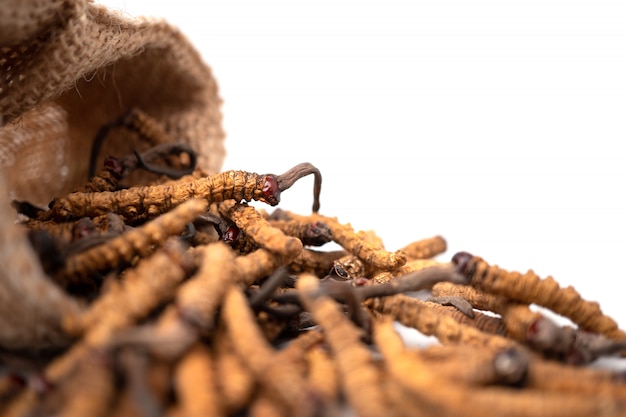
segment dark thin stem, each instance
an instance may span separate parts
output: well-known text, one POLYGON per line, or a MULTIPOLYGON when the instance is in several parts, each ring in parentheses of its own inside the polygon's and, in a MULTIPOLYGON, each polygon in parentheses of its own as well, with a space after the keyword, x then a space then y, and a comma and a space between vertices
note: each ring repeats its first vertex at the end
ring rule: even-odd
MULTIPOLYGON (((154 147, 142 153, 135 151, 134 152, 138 166, 147 171, 152 173, 165 175, 171 178, 176 179, 180 178, 193 172, 197 163, 197 156, 194 150, 188 145, 181 143, 165 143, 154 147), (179 154, 184 152, 188 154, 190 158, 189 166, 184 168, 174 168, 156 165, 152 161, 169 156, 179 154)), ((130 166, 126 168, 132 168, 130 166)))
POLYGON ((121 126, 121 121, 119 119, 104 125, 99 129, 93 142, 91 151, 90 156, 88 172, 88 180, 95 176, 96 170, 96 165, 97 159, 105 139, 108 137, 109 133, 112 129, 116 127, 121 126))
MULTIPOLYGON (((344 281, 328 280, 321 283, 318 290, 320 293, 327 294, 340 302, 343 291, 339 286, 347 286, 352 287, 356 295, 362 300, 377 297, 391 296, 396 294, 423 290, 431 288, 435 284, 439 282, 446 281, 459 284, 466 284, 465 278, 449 266, 434 266, 429 268, 424 269, 407 274, 385 283, 353 287, 352 281, 344 281)), ((298 291, 294 290, 272 296, 272 300, 282 303, 288 303, 299 304, 298 291)))
POLYGON ((219 235, 221 240, 223 235, 229 227, 231 227, 234 223, 228 221, 221 217, 211 213, 206 213, 199 216, 194 221, 199 222, 206 224, 212 224, 219 235))
POLYGON ((271 274, 259 288, 259 289, 250 296, 249 301, 250 304, 253 309, 257 309, 267 301, 275 291, 278 288, 282 286, 289 276, 286 267, 281 267, 271 274))
POLYGON ((334 298, 346 305, 349 316, 355 325, 366 330, 369 335, 369 323, 365 312, 361 304, 362 300, 358 291, 358 287, 348 285, 344 282, 334 281, 329 281, 326 285, 330 291, 329 292, 334 298))
POLYGON ((306 162, 297 165, 281 175, 276 176, 276 181, 281 192, 289 188, 299 179, 310 174, 314 174, 314 195, 313 212, 318 212, 320 207, 319 195, 320 197, 322 179, 320 171, 311 164, 306 162))
POLYGON ((439 282, 446 281, 458 284, 466 284, 466 279, 451 267, 445 266, 435 266, 410 273, 390 281, 383 284, 358 287, 357 290, 364 299, 372 297, 378 297, 429 289, 435 284, 439 282))

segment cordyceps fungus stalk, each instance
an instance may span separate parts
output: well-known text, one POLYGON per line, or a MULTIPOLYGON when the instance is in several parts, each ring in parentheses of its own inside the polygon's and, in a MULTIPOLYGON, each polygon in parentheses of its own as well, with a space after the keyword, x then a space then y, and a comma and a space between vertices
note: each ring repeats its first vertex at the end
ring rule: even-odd
MULTIPOLYGON (((292 168, 281 175, 275 177, 277 187, 278 192, 275 196, 277 204, 280 200, 280 192, 281 192, 289 188, 299 179, 310 174, 314 174, 314 199, 312 211, 316 213, 319 211, 320 205, 319 198, 321 190, 321 185, 322 179, 320 171, 315 167, 309 163, 301 163, 292 168)), ((268 175, 266 179, 267 187, 268 192, 273 187, 270 178, 275 178, 271 175, 268 175)))
POLYGON ((619 341, 626 340, 626 333, 618 327, 617 323, 610 317, 603 314, 598 303, 585 300, 573 287, 562 288, 552 277, 540 278, 531 269, 524 274, 517 272, 510 272, 494 265, 490 265, 484 260, 467 252, 458 252, 452 257, 452 262, 460 273, 468 279, 471 285, 484 291, 504 296, 514 301, 530 304, 535 304, 549 309, 560 315, 567 317, 583 329, 602 334, 613 340, 619 341))
POLYGON ((279 203, 281 192, 291 187, 298 179, 310 174, 315 174, 313 211, 319 211, 319 196, 321 189, 321 175, 318 169, 308 163, 301 163, 281 175, 267 174, 263 175, 242 171, 227 171, 194 180, 149 186, 139 186, 121 190, 92 193, 71 193, 64 197, 54 199, 50 204, 50 209, 44 217, 62 221, 83 217, 93 217, 110 212, 119 213, 129 224, 138 223, 156 217, 192 198, 201 198, 210 203, 233 199, 239 202, 256 200, 274 206, 279 203))

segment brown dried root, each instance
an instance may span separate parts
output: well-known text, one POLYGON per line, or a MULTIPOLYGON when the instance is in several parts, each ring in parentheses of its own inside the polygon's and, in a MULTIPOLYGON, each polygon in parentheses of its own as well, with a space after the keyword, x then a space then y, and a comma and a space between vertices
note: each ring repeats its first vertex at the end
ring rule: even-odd
POLYGON ((326 346, 320 344, 312 347, 305 352, 305 358, 308 370, 306 376, 308 382, 314 391, 318 393, 321 403, 328 404, 328 408, 337 403, 340 397, 340 385, 339 374, 336 363, 334 362, 329 350, 326 346))
POLYGON ((197 218, 195 223, 204 222, 212 224, 220 240, 230 246, 232 249, 241 254, 247 254, 259 248, 259 245, 252 239, 231 220, 222 217, 211 213, 207 213, 197 218))
POLYGON ((194 275, 187 281, 179 286, 174 301, 153 323, 132 329, 117 336, 113 343, 117 346, 139 346, 149 351, 155 355, 170 360, 174 360, 178 358, 198 340, 202 333, 209 335, 214 330, 216 314, 228 287, 238 283, 239 276, 236 272, 234 260, 234 253, 228 246, 221 242, 216 242, 206 247, 197 249, 196 258, 201 260, 200 266, 194 275))
POLYGON ((617 323, 611 318, 602 313, 598 303, 584 300, 578 292, 572 287, 562 288, 552 277, 540 278, 531 270, 523 274, 516 272, 510 272, 495 266, 490 265, 481 258, 472 255, 466 252, 459 252, 453 256, 452 261, 460 272, 465 275, 472 285, 487 292, 491 292, 521 303, 540 305, 568 318, 578 325, 583 329, 602 334, 609 338, 617 341, 626 340, 626 333, 618 327, 617 323))
POLYGON ((173 364, 151 358, 141 350, 124 348, 119 351, 116 357, 122 384, 122 390, 117 395, 117 401, 110 415, 117 417, 133 417, 138 415, 149 416, 161 415, 166 408, 166 399, 171 393, 172 386, 173 364))

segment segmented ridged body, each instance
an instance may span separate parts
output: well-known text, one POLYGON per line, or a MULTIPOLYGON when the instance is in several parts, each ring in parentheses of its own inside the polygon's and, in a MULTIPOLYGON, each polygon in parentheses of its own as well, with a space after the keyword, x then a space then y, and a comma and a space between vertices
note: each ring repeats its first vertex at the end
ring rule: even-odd
POLYGON ((570 319, 583 329, 600 333, 614 340, 626 340, 626 333, 619 329, 617 323, 611 318, 603 314, 597 302, 584 300, 576 290, 571 286, 563 288, 550 276, 542 279, 531 270, 523 274, 518 272, 511 272, 489 264, 480 257, 474 256, 469 261, 465 269, 466 275, 471 281, 472 285, 485 291, 504 296, 512 300, 529 304, 533 303, 547 308, 570 319))
POLYGON ((56 199, 51 209, 51 216, 58 220, 64 220, 83 217, 93 217, 111 212, 117 213, 124 217, 128 222, 137 222, 155 217, 192 198, 202 198, 210 202, 217 202, 229 199, 250 201, 262 198, 262 189, 265 176, 243 171, 227 171, 192 181, 181 183, 177 182, 165 185, 134 187, 117 191, 109 191, 94 193, 72 193, 63 198, 56 199))

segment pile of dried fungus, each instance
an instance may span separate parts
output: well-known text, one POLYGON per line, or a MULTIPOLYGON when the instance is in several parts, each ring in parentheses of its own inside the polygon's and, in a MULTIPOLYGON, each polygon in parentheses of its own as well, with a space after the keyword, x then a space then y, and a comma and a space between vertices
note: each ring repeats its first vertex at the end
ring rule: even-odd
MULTIPOLYGON (((446 250, 446 242, 440 235, 417 240, 394 252, 387 251, 381 238, 372 232, 355 231, 349 224, 318 213, 322 174, 306 162, 281 175, 230 171, 208 176, 196 167, 194 151, 163 136, 155 123, 135 112, 122 118, 121 127, 142 131, 151 145, 150 151, 108 158, 85 186, 52 201, 47 209, 16 201, 12 205, 26 218, 18 227, 25 228, 47 279, 57 290, 36 293, 39 305, 58 312, 58 321, 2 331, 0 402, 2 415, 133 416, 335 416, 353 413, 359 416, 626 416, 626 387, 623 374, 588 365, 601 356, 618 355, 625 349, 626 334, 593 302, 587 301, 571 287, 562 288, 553 278, 506 271, 464 251, 453 255, 450 262, 437 260, 446 250), (278 208, 269 213, 246 204, 253 200, 278 205, 281 193, 305 175, 315 175, 312 214, 297 214, 278 208), (396 322, 437 338, 440 343, 421 348, 407 346, 394 327, 396 322), (570 319, 577 326, 563 326, 530 307, 533 303, 570 319), (129 183, 133 170, 148 170, 155 180, 147 185, 129 183), (336 242, 341 250, 323 250, 327 242, 336 242), (417 290, 431 298, 413 296, 417 290)), ((109 126, 95 143, 101 143, 109 126)))

